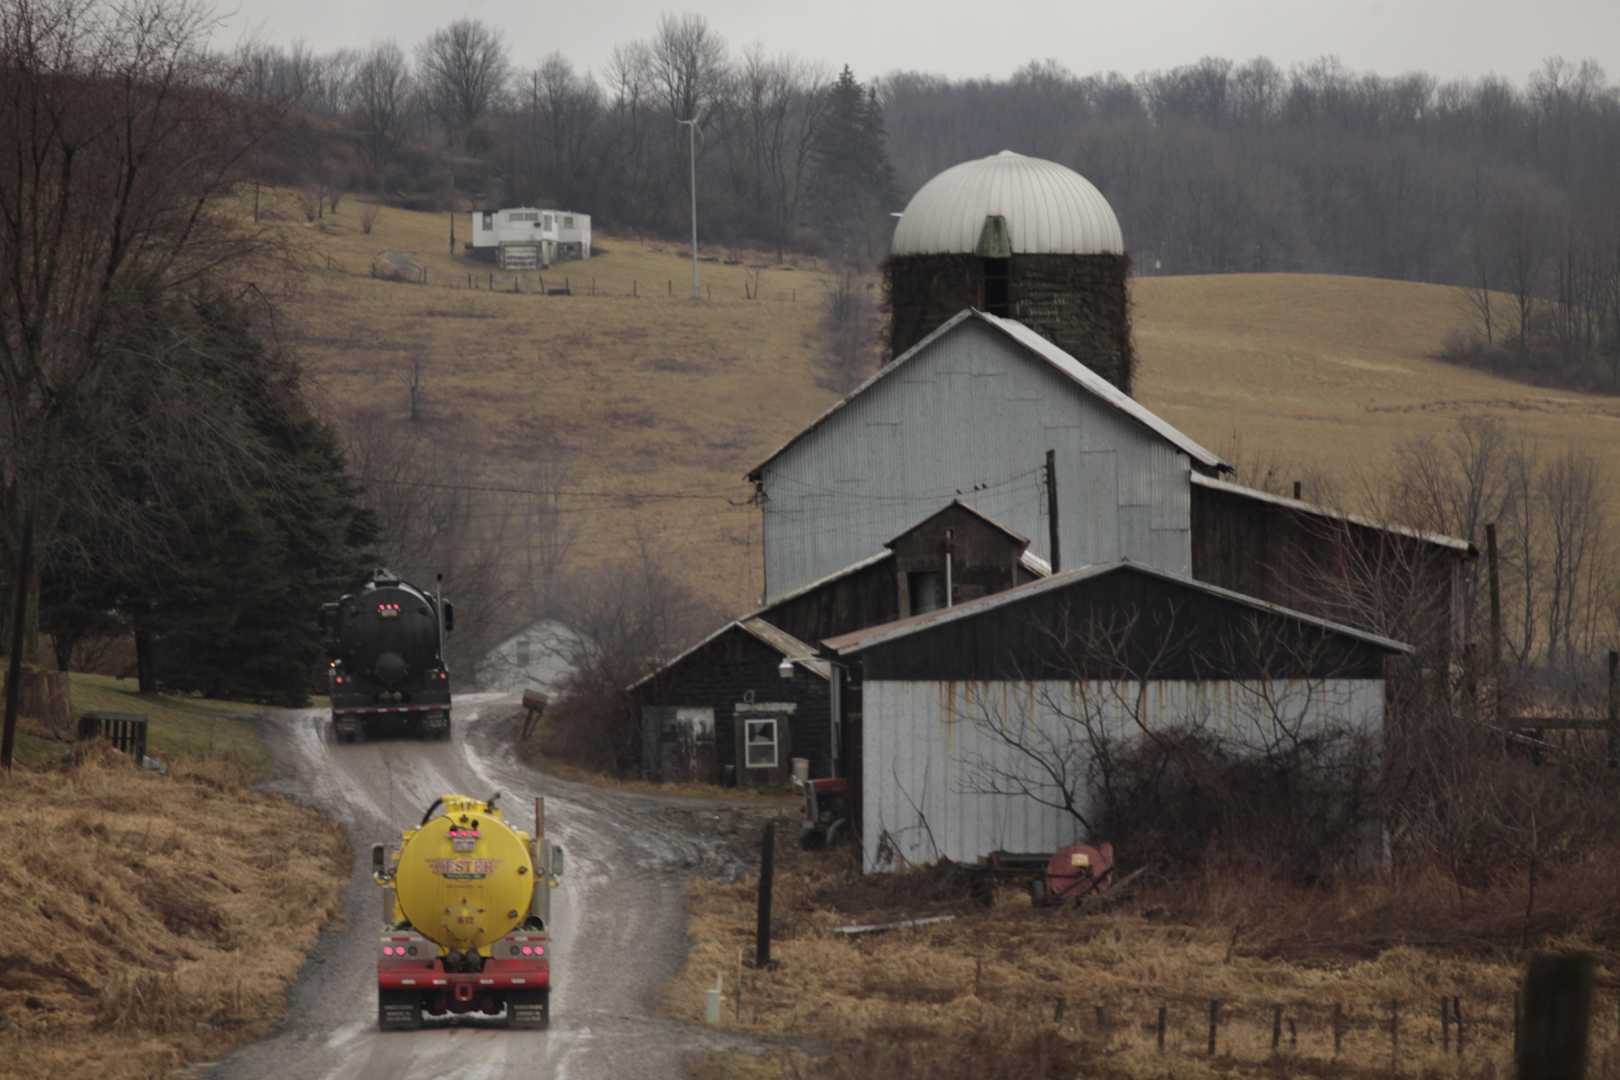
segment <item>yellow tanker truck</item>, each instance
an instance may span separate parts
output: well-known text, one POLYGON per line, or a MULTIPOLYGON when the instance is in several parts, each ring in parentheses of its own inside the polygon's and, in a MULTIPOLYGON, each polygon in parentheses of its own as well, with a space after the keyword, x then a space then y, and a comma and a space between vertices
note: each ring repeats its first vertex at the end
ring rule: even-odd
POLYGON ((479 1014, 502 1017, 511 1028, 546 1028, 550 1022, 549 894, 562 870, 562 849, 544 844, 544 801, 536 799, 536 827, 532 836, 510 826, 497 807, 498 795, 483 800, 449 793, 431 803, 417 827, 404 832, 399 847, 390 854, 382 843, 372 846, 373 879, 385 889, 385 924, 378 947, 378 1019, 383 1030, 420 1028, 424 1015, 479 1014))

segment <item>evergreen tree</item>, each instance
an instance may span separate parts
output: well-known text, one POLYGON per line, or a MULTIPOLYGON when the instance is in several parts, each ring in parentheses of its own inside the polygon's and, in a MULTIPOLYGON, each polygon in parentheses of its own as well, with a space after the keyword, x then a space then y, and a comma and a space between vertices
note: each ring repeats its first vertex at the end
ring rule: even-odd
POLYGON ((828 91, 827 109, 812 146, 810 202, 816 222, 829 247, 846 261, 873 262, 886 246, 890 206, 895 200, 895 180, 887 152, 882 105, 874 90, 861 87, 847 64, 828 91))
MULTIPOLYGON (((131 378, 148 383, 151 371, 187 368, 192 382, 210 387, 217 408, 232 413, 252 438, 251 466, 229 483, 165 484, 171 496, 147 509, 147 519, 116 535, 79 535, 52 550, 46 577, 44 619, 55 632, 70 637, 100 628, 110 611, 137 635, 143 690, 151 690, 154 674, 168 688, 293 705, 304 703, 321 667, 316 611, 366 572, 377 527, 346 471, 336 437, 301 398, 298 365, 288 353, 268 345, 243 301, 206 293, 146 310, 146 318, 132 319, 120 345, 130 359, 145 359, 145 370, 125 364, 131 378)), ((149 470, 163 461, 154 455, 108 463, 111 483, 139 491, 149 470)), ((161 427, 162 395, 130 387, 133 424, 161 427)), ((184 469, 184 446, 169 447, 176 468, 184 469)))

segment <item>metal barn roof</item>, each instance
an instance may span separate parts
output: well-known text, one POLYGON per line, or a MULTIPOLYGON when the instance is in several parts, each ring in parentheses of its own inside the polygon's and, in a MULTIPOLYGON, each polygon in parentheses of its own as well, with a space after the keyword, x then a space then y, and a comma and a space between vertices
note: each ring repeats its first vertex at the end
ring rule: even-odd
POLYGON ((740 629, 803 669, 825 680, 830 679, 831 669, 827 661, 815 656, 812 647, 761 618, 751 616, 728 622, 698 642, 626 688, 633 691, 667 670, 674 667, 707 645, 734 629, 740 629))
POLYGON ((1046 577, 1008 590, 945 608, 827 639, 823 644, 825 652, 841 655, 851 654, 962 619, 968 618, 1045 593, 1118 572, 1130 572, 1153 577, 1264 612, 1279 615, 1354 638, 1391 652, 1412 653, 1409 645, 1376 634, 1238 593, 1194 579, 1170 573, 1139 563, 1123 561, 1085 566, 1046 577))
POLYGON ((989 216, 1002 217, 1013 254, 1123 254, 1124 246, 1119 221, 1102 193, 1081 175, 1063 165, 1006 150, 1002 153, 952 166, 925 183, 907 204, 896 227, 891 250, 894 256, 975 252, 989 216))
POLYGON ((1231 471, 1231 466, 1168 423, 1056 345, 1017 321, 967 307, 941 325, 893 361, 880 369, 746 474, 747 479, 756 481, 770 463, 819 428, 833 416, 873 386, 902 369, 911 359, 970 319, 976 319, 1003 333, 1086 391, 1151 430, 1204 467, 1221 471, 1231 471))
POLYGON ((1027 547, 1031 543, 1029 538, 1011 529, 980 511, 964 503, 959 499, 952 499, 948 504, 929 514, 920 521, 910 526, 890 540, 885 542, 885 547, 892 548, 903 539, 941 515, 954 508, 964 512, 1013 541, 1027 547))
POLYGON ((1210 490, 1270 504, 1315 516, 1341 521, 1358 526, 1412 538, 1421 542, 1447 548, 1470 557, 1477 557, 1478 549, 1469 541, 1445 535, 1378 521, 1356 514, 1334 510, 1320 505, 1251 488, 1228 481, 1206 476, 1195 472, 1191 478, 1193 484, 1210 490))

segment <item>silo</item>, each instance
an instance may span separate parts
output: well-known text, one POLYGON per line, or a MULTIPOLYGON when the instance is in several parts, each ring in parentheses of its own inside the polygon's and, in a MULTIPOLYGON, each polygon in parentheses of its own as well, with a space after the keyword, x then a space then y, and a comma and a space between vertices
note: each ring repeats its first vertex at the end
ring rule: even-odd
POLYGON ((1117 217, 1098 189, 1077 172, 1053 162, 1006 151, 951 167, 922 185, 900 216, 885 270, 886 299, 890 320, 889 357, 898 356, 963 308, 972 307, 1019 320, 1128 393, 1132 391, 1134 368, 1127 288, 1129 265, 1117 217))

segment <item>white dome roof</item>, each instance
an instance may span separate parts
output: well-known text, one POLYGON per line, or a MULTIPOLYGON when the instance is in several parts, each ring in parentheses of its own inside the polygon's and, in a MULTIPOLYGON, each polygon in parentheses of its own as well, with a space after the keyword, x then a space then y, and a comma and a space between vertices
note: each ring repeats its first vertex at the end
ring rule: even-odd
POLYGON ((1064 165, 1003 150, 999 154, 955 165, 929 180, 913 197, 898 221, 891 248, 894 255, 974 253, 989 215, 1003 216, 1015 254, 1124 254, 1124 244, 1118 220, 1104 196, 1088 180, 1064 165))

